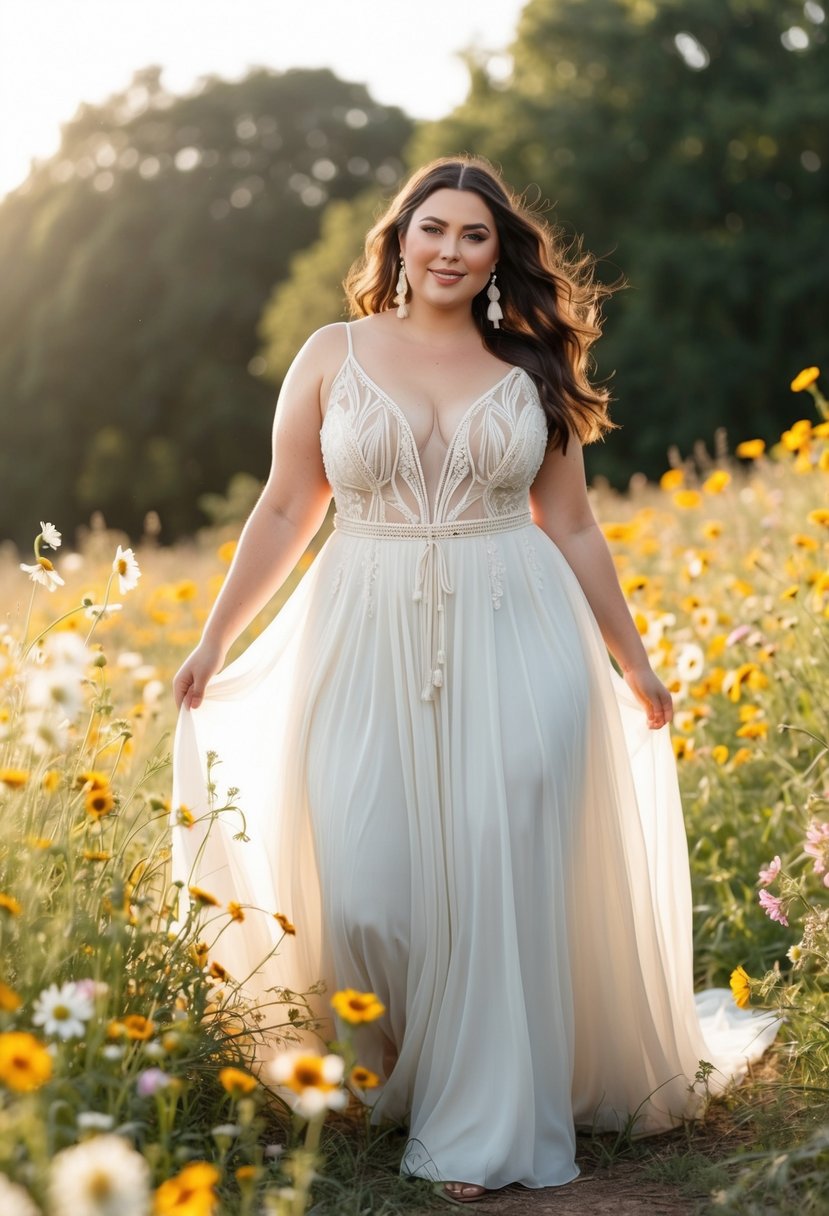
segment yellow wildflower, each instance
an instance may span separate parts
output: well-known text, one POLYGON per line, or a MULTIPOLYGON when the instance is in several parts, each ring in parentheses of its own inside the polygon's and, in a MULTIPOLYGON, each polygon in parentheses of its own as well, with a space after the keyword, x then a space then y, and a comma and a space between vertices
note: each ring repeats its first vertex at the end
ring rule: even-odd
POLYGON ((795 584, 790 585, 781 593, 780 598, 786 600, 790 600, 795 599, 799 591, 799 586, 795 584))
POLYGON ((667 492, 671 492, 679 489, 684 484, 684 473, 683 469, 673 468, 668 470, 661 476, 659 484, 661 489, 667 492))
POLYGON ((792 543, 797 547, 811 552, 815 551, 820 547, 819 542, 809 535, 797 533, 791 536, 792 543))
POLYGON ((810 443, 812 427, 810 420, 800 419, 794 423, 792 427, 782 433, 780 437, 781 445, 788 451, 797 452, 810 443))
POLYGON ((76 776, 75 785, 75 789, 82 789, 86 787, 92 789, 101 789, 109 787, 109 778, 107 774, 96 770, 83 770, 76 776))
POLYGON ((628 523, 614 522, 601 524, 601 529, 604 536, 607 541, 628 542, 635 538, 636 530, 635 526, 628 523))
POLYGON ((820 526, 829 527, 829 509, 825 508, 817 508, 808 513, 808 522, 820 526))
POLYGON ((11 768, 2 768, 0 771, 0 783, 4 784, 11 789, 19 789, 26 785, 31 774, 26 770, 11 768))
POLYGON ((209 950, 209 946, 204 942, 199 942, 192 945, 189 952, 190 956, 197 966, 202 967, 206 966, 209 950))
POLYGON ((13 896, 0 892, 0 909, 8 913, 13 916, 18 916, 22 913, 22 908, 20 904, 13 896))
POLYGON ((819 368, 814 366, 803 369, 792 381, 790 386, 792 392, 798 392, 807 388, 817 380, 820 374, 819 368))
POLYGON ((296 928, 288 918, 283 914, 278 912, 273 914, 275 919, 282 929, 285 934, 292 935, 296 935, 296 928))
POLYGON ((47 770, 43 775, 41 785, 43 790, 48 793, 52 793, 56 791, 60 784, 60 773, 56 770, 47 770))
POLYGON ((17 992, 4 983, 0 981, 0 1011, 9 1012, 14 1012, 22 1005, 22 999, 17 992))
POLYGON ((829 472, 829 447, 826 447, 821 453, 818 460, 818 467, 821 472, 829 472))
POLYGON ((107 1029, 108 1036, 112 1038, 125 1037, 132 1041, 147 1041, 152 1037, 156 1025, 149 1019, 139 1014, 132 1014, 110 1022, 107 1029))
POLYGON ((101 788, 90 788, 85 795, 85 810, 93 818, 99 820, 113 811, 115 806, 115 800, 110 788, 108 786, 101 788))
POLYGON ((353 1024, 357 1024, 374 1021, 385 1012, 385 1007, 374 992, 364 993, 349 989, 336 992, 331 1000, 331 1004, 337 1013, 343 1020, 353 1024))
POLYGON ((84 849, 82 855, 84 860, 96 862, 104 862, 111 859, 112 854, 108 851, 104 850, 98 850, 84 849))
POLYGON ((750 978, 748 974, 742 966, 738 966, 731 974, 730 979, 730 986, 735 1002, 739 1008, 743 1009, 748 1007, 750 1002, 750 978))
POLYGON ((195 817, 191 809, 182 803, 176 810, 175 815, 175 821, 178 826, 191 827, 195 821, 195 817))
POLYGON ((219 901, 215 896, 201 888, 197 886, 189 886, 188 889, 193 900, 203 906, 219 906, 219 901))
POLYGON ((712 540, 718 539, 722 535, 723 529, 722 523, 718 520, 710 520, 703 523, 702 532, 705 539, 712 540))
POLYGON ((47 1048, 32 1035, 26 1032, 7 1032, 0 1035, 0 1082, 15 1092, 30 1092, 38 1089, 49 1080, 52 1074, 52 1058, 47 1048))
POLYGON ((255 1090, 258 1084, 255 1078, 245 1071, 231 1067, 226 1067, 219 1071, 219 1081, 225 1091, 232 1097, 237 1098, 249 1094, 255 1090))
POLYGON ((700 506, 702 498, 698 491, 687 489, 679 490, 673 494, 673 501, 676 507, 681 510, 687 510, 694 509, 700 506))
POLYGON ((732 761, 733 767, 738 767, 752 759, 752 753, 750 749, 746 747, 740 747, 734 754, 732 761))
POLYGON ((184 579, 176 583, 172 592, 174 599, 180 602, 184 602, 195 599, 198 594, 198 585, 192 580, 188 579, 184 579))
POLYGON ((713 471, 705 481, 702 486, 703 491, 709 494, 714 495, 722 493, 732 480, 730 475, 726 470, 718 469, 713 471))
POLYGON ((723 765, 727 762, 729 755, 729 750, 727 746, 721 744, 713 747, 711 754, 715 762, 719 765, 723 765))
POLYGON ((349 1075, 350 1082, 357 1088, 365 1090, 366 1089, 376 1088, 380 1082, 379 1076, 371 1070, 359 1065, 355 1065, 352 1069, 349 1075))
POLYGON ((739 444, 735 450, 735 454, 740 458, 747 459, 757 459, 762 456, 765 450, 765 441, 761 439, 746 440, 739 444))
POLYGON ((759 738, 766 739, 768 735, 768 722, 764 721, 751 721, 743 724, 736 732, 738 738, 758 739, 759 738))
POLYGON ((157 1188, 154 1198, 154 1216, 213 1216, 219 1199, 214 1189, 221 1176, 219 1170, 213 1165, 206 1162, 194 1162, 184 1167, 179 1174, 165 1181, 157 1188))
POLYGON ((625 596, 629 596, 637 591, 644 590, 650 582, 646 576, 638 575, 631 575, 624 578, 621 585, 625 596))
POLYGON ((217 550, 217 555, 220 560, 229 564, 231 562, 236 550, 238 542, 235 540, 228 540, 219 546, 217 550))
POLYGON ((694 743, 692 739, 683 737, 673 736, 672 741, 674 754, 677 760, 685 759, 690 757, 694 750, 694 743))
POLYGON ((244 921, 245 917, 244 911, 241 905, 235 901, 230 901, 227 906, 227 910, 232 919, 240 923, 244 921))

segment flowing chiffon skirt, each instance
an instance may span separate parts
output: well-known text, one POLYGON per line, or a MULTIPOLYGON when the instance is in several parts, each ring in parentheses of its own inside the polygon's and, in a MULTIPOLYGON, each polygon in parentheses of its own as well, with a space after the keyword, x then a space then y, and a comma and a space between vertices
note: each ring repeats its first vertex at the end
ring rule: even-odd
POLYGON ((344 987, 376 992, 386 1014, 356 1031, 359 1061, 380 1075, 371 1119, 407 1119, 410 1134, 401 1172, 497 1187, 517 1181, 531 1187, 565 1184, 579 1173, 574 1160, 576 1128, 617 1129, 633 1118, 635 1135, 664 1131, 697 1111, 694 1075, 701 1059, 713 1063, 712 1090, 743 1074, 776 1035, 771 1019, 737 1010, 725 989, 693 996, 690 866, 669 730, 648 731, 644 713, 610 663, 593 615, 575 576, 548 535, 531 523, 497 534, 451 536, 440 541, 453 592, 445 602, 445 680, 430 700, 422 697, 419 605, 410 594, 423 548, 414 539, 332 533, 283 609, 249 648, 211 681, 201 707, 179 715, 174 752, 174 799, 200 816, 208 810, 207 753, 217 752, 217 797, 236 786, 250 841, 233 839, 241 824, 234 814, 174 830, 174 877, 259 910, 225 930, 216 956, 257 998, 277 986, 302 992, 321 979, 328 990, 313 1006, 327 1020, 330 994, 344 987), (254 967, 281 934, 275 911, 297 926, 264 969, 254 967))

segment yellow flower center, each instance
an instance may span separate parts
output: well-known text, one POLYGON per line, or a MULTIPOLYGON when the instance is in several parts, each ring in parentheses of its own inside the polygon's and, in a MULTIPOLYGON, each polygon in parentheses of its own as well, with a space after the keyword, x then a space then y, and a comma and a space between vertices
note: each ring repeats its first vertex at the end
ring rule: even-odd
POLYGON ((52 1012, 52 1017, 57 1020, 68 1020, 71 1015, 70 1011, 66 1005, 60 1004, 53 1007, 52 1012))
POLYGON ((89 1197, 96 1201, 104 1201, 108 1199, 112 1196, 114 1188, 111 1176, 103 1170, 97 1170, 88 1177, 87 1184, 87 1190, 89 1197))
POLYGON ((128 567, 126 561, 122 558, 118 560, 117 569, 117 573, 122 576, 126 575, 128 567))

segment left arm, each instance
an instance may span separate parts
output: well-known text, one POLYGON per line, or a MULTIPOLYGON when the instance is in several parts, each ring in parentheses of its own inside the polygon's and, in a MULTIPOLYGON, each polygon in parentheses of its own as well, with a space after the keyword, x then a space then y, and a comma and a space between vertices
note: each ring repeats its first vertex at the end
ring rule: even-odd
POLYGON ((545 531, 562 553, 582 587, 608 649, 618 663, 627 683, 647 712, 649 728, 657 729, 672 719, 671 695, 652 670, 641 638, 625 601, 609 549, 594 516, 588 499, 582 448, 577 436, 571 435, 566 455, 559 449, 548 452, 530 491, 530 506, 534 522, 545 531))

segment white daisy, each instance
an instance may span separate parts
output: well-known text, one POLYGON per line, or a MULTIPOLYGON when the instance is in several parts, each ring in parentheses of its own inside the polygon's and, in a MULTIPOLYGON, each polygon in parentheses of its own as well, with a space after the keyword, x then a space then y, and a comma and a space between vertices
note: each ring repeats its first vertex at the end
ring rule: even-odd
POLYGON ((143 663, 143 657, 139 652, 131 651, 124 651, 118 654, 116 661, 116 665, 121 668, 135 668, 139 666, 143 663))
POLYGON ((52 1163, 49 1185, 50 1210, 53 1216, 147 1216, 150 1206, 150 1169, 145 1159, 116 1134, 104 1134, 59 1152, 52 1163))
POLYGON ((82 1111, 78 1113, 76 1121, 78 1129, 82 1131, 101 1132, 111 1131, 114 1125, 114 1120, 113 1116, 102 1112, 90 1111, 82 1111))
POLYGON ((20 569, 29 574, 32 580, 45 586, 50 591, 54 591, 57 586, 64 585, 64 581, 55 570, 51 562, 46 557, 40 557, 35 565, 20 564, 20 569))
POLYGON ((42 992, 35 1002, 32 1020, 34 1025, 43 1027, 45 1034, 56 1036, 63 1040, 83 1037, 85 1030, 85 1023, 93 1016, 94 1008, 92 1000, 71 981, 61 985, 53 984, 42 992))
POLYGON ((708 606, 701 606, 693 610, 692 617, 697 633, 702 636, 708 636, 713 630, 717 623, 718 618, 716 609, 708 606))
POLYGON ((26 1190, 10 1181, 4 1173, 0 1172, 0 1211, 5 1216, 40 1216, 40 1212, 26 1190))
POLYGON ((698 680, 703 671, 704 667, 704 655, 702 649, 694 643, 685 643, 676 659, 676 668, 679 678, 684 682, 698 680))
POLYGON ((52 523, 45 522, 41 521, 41 535, 44 542, 54 549, 59 548, 62 542, 62 535, 52 523))
POLYGON ((119 543, 117 549, 112 568, 119 578, 119 590, 121 594, 134 589, 141 575, 139 567, 131 548, 123 550, 119 543))

